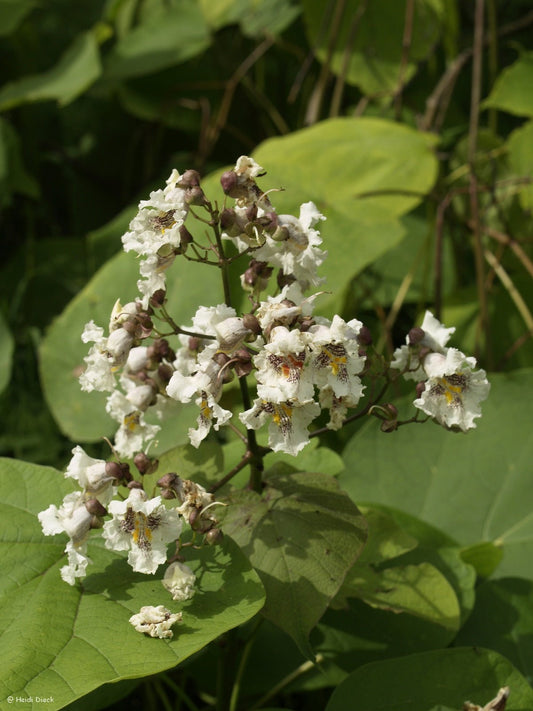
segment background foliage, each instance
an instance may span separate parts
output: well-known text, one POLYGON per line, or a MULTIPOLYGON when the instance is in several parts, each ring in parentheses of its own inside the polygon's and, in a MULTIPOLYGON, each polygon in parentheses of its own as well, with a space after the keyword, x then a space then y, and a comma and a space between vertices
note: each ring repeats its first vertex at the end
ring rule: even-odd
MULTIPOLYGON (((240 500, 225 524, 228 544, 241 562, 217 603, 224 608, 211 628, 213 610, 192 609, 199 626, 185 652, 162 654, 148 669, 123 660, 104 630, 86 643, 112 651, 105 671, 94 661, 93 671, 73 685, 83 661, 63 670, 70 692, 46 686, 59 708, 72 701, 71 709, 133 708, 132 678, 152 674, 136 692, 143 708, 227 708, 232 691, 216 683, 221 658, 240 694, 232 708, 349 709, 353 697, 364 698, 363 708, 413 709, 459 709, 467 698, 485 705, 504 683, 512 686, 508 709, 531 708, 532 569, 530 402, 533 394, 532 299, 533 17, 528 0, 87 0, 0 0, 0 203, 2 222, 0 273, 0 442, 3 516, 2 553, 2 603, 3 657, 15 660, 2 674, 6 688, 46 695, 19 637, 30 600, 28 639, 46 640, 39 628, 50 595, 58 595, 66 607, 54 645, 80 637, 75 595, 56 576, 62 546, 51 541, 44 559, 36 513, 57 497, 57 478, 76 442, 96 456, 106 456, 100 437, 113 433, 98 393, 81 394, 76 378, 86 349, 78 337, 86 320, 105 323, 114 300, 133 296, 136 266, 132 256, 120 253, 120 239, 140 199, 165 180, 172 167, 200 170, 207 194, 221 197, 216 177, 242 153, 251 153, 267 170, 264 188, 285 189, 272 197, 281 212, 298 212, 299 203, 313 199, 328 219, 323 225, 328 293, 319 308, 358 318, 371 328, 377 349, 388 354, 428 307, 456 330, 452 344, 476 355, 494 385, 477 430, 465 438, 426 424, 384 436, 373 421, 324 435, 318 447, 294 460, 272 455, 267 481, 291 509, 290 488, 308 472, 322 472, 308 477, 310 499, 328 481, 323 513, 327 521, 346 490, 345 517, 357 528, 355 503, 361 507, 369 524, 369 541, 340 589, 324 587, 298 619, 283 601, 292 577, 267 583, 273 565, 263 551, 247 551, 249 531, 238 522, 250 510, 265 547, 273 545, 257 501, 240 500), (254 616, 263 603, 261 581, 271 596, 262 623, 254 616), (432 701, 431 691, 445 676, 448 692, 432 701), (382 680, 399 678, 398 689, 382 680), (233 669, 228 658, 245 659, 233 669)), ((190 265, 169 284, 171 314, 186 322, 199 304, 220 301, 219 287, 190 265)), ((210 477, 238 462, 237 442, 220 436, 199 466, 187 448, 170 454, 192 475, 210 477)), ((185 444, 190 415, 177 409, 160 452, 185 444)), ((120 569, 104 595, 89 598, 108 612, 124 604, 120 569)), ((310 561, 322 561, 324 542, 310 542, 310 561)), ((277 525, 284 532, 288 511, 280 510, 277 525)), ((340 581, 353 561, 345 559, 337 572, 340 581)), ((307 575, 293 559, 287 569, 307 575)), ((333 533, 338 546, 343 539, 342 525, 333 533)))

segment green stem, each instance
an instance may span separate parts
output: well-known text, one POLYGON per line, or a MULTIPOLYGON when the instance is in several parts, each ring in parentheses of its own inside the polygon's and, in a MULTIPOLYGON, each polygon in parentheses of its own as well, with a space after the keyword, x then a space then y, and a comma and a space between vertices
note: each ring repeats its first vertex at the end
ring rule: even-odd
POLYGON ((306 661, 283 679, 252 706, 248 711, 255 711, 258 709, 275 696, 296 679, 310 670, 316 665, 321 663, 324 659, 323 655, 318 654, 314 662, 310 661, 306 661))

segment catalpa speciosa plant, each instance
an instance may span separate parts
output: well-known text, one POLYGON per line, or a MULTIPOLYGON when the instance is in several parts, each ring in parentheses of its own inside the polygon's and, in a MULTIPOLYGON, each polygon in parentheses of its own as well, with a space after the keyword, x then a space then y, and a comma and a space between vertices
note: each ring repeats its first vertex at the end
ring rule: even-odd
POLYGON ((271 196, 258 185, 264 170, 252 159, 243 155, 221 178, 225 198, 223 206, 207 199, 197 171, 172 172, 164 187, 143 201, 122 240, 124 249, 139 256, 138 299, 128 303, 115 302, 107 328, 90 321, 80 337, 90 346, 79 382, 83 391, 108 391, 106 410, 118 424, 108 461, 93 458, 77 445, 64 475, 75 480, 80 488, 38 514, 45 536, 64 532, 68 538, 62 577, 71 586, 86 575, 90 561, 86 548, 93 529, 100 529, 107 549, 126 552, 132 570, 150 575, 165 565, 160 606, 145 606, 129 620, 137 631, 167 639, 183 613, 166 607, 195 595, 195 576, 185 562, 199 544, 216 544, 223 538, 218 519, 229 502, 216 498, 217 490, 245 467, 250 467, 249 489, 261 493, 263 460, 272 451, 296 456, 314 436, 370 414, 381 420, 381 429, 388 433, 405 424, 432 420, 448 429, 464 431, 474 428, 490 388, 485 372, 476 368, 475 359, 448 345, 454 329, 443 326, 428 310, 420 327, 414 327, 389 361, 373 349, 371 331, 355 317, 347 321, 336 313, 331 319, 313 313, 325 289, 318 270, 327 256, 318 228, 324 217, 311 201, 301 205, 299 215, 278 214, 271 196), (149 454, 164 423, 170 400, 197 411, 196 425, 187 432, 192 445, 198 449, 211 431, 229 427, 244 445, 241 462, 208 489, 174 472, 157 471, 159 462, 149 454), (169 269, 182 268, 188 259, 220 272, 224 302, 198 305, 190 324, 178 324, 167 309, 166 276, 169 269), (414 416, 400 421, 397 408, 385 398, 388 389, 399 377, 413 382, 414 416), (241 265, 240 286, 247 296, 231 294, 235 286, 228 273, 233 262, 241 265), (157 472, 159 494, 143 489, 143 476, 157 472), (237 392, 242 408, 234 407, 237 392), (234 306, 244 302, 244 313, 234 306))

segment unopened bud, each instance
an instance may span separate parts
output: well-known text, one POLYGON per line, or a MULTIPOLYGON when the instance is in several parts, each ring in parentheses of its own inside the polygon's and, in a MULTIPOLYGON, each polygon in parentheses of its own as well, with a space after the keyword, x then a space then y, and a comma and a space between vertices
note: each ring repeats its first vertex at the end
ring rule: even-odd
POLYGON ((223 173, 220 179, 221 186, 225 194, 230 195, 234 191, 238 184, 238 177, 234 171, 230 170, 223 173))
POLYGON ((156 308, 161 307, 164 303, 166 299, 166 291, 163 289, 159 289, 154 292, 150 298, 150 305, 156 308))
POLYGON ((131 480, 131 475, 129 465, 125 463, 121 463, 112 461, 107 461, 105 467, 106 475, 118 481, 122 481, 123 480, 127 481, 131 480))
POLYGON ((174 472, 170 472, 161 477, 157 482, 157 486, 161 488, 165 488, 167 489, 172 487, 179 479, 178 475, 174 472))
POLYGON ((127 484, 127 488, 131 490, 134 489, 143 489, 143 486, 141 482, 134 480, 132 480, 127 484))
POLYGON ((205 539, 209 545, 216 545, 221 543, 223 539, 223 533, 220 529, 216 528, 211 528, 205 535, 205 539))
POLYGON ((394 431, 398 428, 398 424, 397 420, 383 420, 381 423, 380 427, 381 431, 385 433, 389 433, 394 431))
POLYGON ((388 419, 392 420, 397 418, 398 414, 398 411, 396 407, 393 403, 387 402, 382 406, 388 419))
POLYGON ((418 327, 414 327, 409 331, 408 336, 409 344, 415 345, 421 342, 425 336, 425 332, 422 328, 418 327))
POLYGON ((107 512, 106 508, 96 498, 92 498, 85 502, 85 506, 88 512, 94 516, 106 516, 107 512))
POLYGON ((199 206, 206 205, 207 201, 206 197, 202 188, 198 186, 195 186, 189 189, 188 189, 185 195, 185 202, 190 205, 194 205, 199 206))
POLYGON ((188 342, 188 346, 189 350, 195 352, 199 350, 201 341, 198 337, 193 336, 189 338, 188 342))
POLYGON ((174 372, 173 368, 170 365, 161 363, 158 367, 158 377, 165 383, 169 382, 174 372))
POLYGON ((358 343, 364 346, 372 345, 372 336, 370 330, 367 326, 363 325, 358 333, 357 338, 358 343))
POLYGON ((183 188, 190 188, 198 186, 200 182, 201 177, 198 171, 192 169, 188 169, 181 175, 177 182, 178 187, 183 188))
POLYGON ((243 325, 244 323, 245 328, 252 332, 253 334, 257 335, 261 333, 261 327, 259 322, 256 316, 250 313, 248 313, 243 315, 242 319, 243 325))
POLYGON ((140 452, 135 455, 133 462, 141 475, 145 475, 154 473, 157 469, 159 462, 157 459, 151 460, 144 452, 140 452))
POLYGON ((222 367, 226 365, 229 362, 230 358, 228 355, 222 352, 217 352, 213 357, 213 361, 218 365, 222 367))
POLYGON ((235 223, 237 218, 236 213, 234 209, 226 208, 221 212, 219 217, 220 223, 222 230, 227 230, 231 228, 235 223))
POLYGON ((416 390, 417 398, 420 398, 425 390, 425 383, 423 382, 418 382, 416 386, 416 390))
POLYGON ((311 317, 304 317, 302 318, 301 318, 298 325, 299 329, 303 332, 307 332, 310 328, 312 326, 315 324, 314 319, 311 317))
POLYGON ((93 529, 99 529, 103 527, 104 523, 104 522, 101 516, 94 516, 94 514, 91 518, 90 523, 90 528, 93 529))

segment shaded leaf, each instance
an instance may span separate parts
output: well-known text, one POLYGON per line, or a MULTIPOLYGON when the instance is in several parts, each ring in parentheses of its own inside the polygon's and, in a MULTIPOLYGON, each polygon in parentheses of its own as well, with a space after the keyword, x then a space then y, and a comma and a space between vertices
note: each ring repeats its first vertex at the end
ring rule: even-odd
POLYGON ((49 100, 55 100, 62 106, 71 102, 81 94, 99 77, 101 70, 98 44, 92 32, 86 32, 78 36, 53 68, 44 73, 25 77, 5 85, 0 89, 0 110, 7 110, 24 103, 49 100))
POLYGON ((222 526, 225 533, 234 538, 257 571, 265 587, 267 598, 263 614, 291 635, 306 656, 313 656, 308 640, 309 632, 316 624, 340 587, 347 572, 361 551, 366 535, 365 521, 359 511, 339 488, 335 479, 326 475, 306 473, 297 473, 269 477, 261 497, 253 492, 236 492, 231 498, 222 526))
POLYGON ((37 512, 73 489, 72 482, 53 469, 11 460, 0 460, 0 494, 3 528, 0 550, 3 575, 0 584, 0 649, 5 660, 0 691, 1 699, 9 695, 51 697, 55 700, 46 706, 54 711, 107 682, 153 674, 176 665, 226 631, 251 618, 263 605, 263 590, 258 578, 235 544, 228 540, 221 546, 196 549, 188 562, 197 575, 197 591, 193 599, 178 606, 161 586, 161 574, 145 576, 133 572, 123 556, 107 550, 98 534, 89 544, 89 555, 93 562, 81 586, 69 586, 61 580, 59 570, 64 561, 65 536, 43 537, 37 512), (168 642, 139 635, 127 621, 144 604, 163 604, 173 611, 183 609, 183 624, 175 628, 174 638, 168 642))
MULTIPOLYGON (((332 27, 334 22, 330 8, 327 4, 304 0, 304 16, 311 46, 315 48, 318 57, 323 63, 331 51, 330 65, 333 72, 345 75, 348 82, 359 87, 363 93, 370 95, 394 91, 398 86, 401 78, 402 46, 406 12, 406 0, 378 0, 365 5, 364 12, 360 14, 361 0, 349 0, 345 5, 338 33, 332 46, 332 27), (345 70, 346 54, 350 60, 345 70)), ((415 0, 412 39, 409 49, 409 60, 404 68, 403 81, 409 80, 415 72, 416 63, 426 58, 433 48, 440 34, 443 9, 442 3, 429 0, 415 0)))
POLYGON ((533 581, 517 578, 505 578, 498 580, 485 582, 476 589, 476 605, 469 619, 459 633, 455 642, 459 646, 473 645, 490 648, 505 656, 527 677, 529 681, 533 680, 533 581))
POLYGON ((492 388, 477 429, 465 435, 448 432, 434 423, 403 427, 388 438, 387 446, 383 445, 383 435, 373 421, 369 422, 351 439, 344 452, 346 471, 339 476, 340 484, 358 501, 378 503, 403 510, 439 527, 464 546, 490 540, 505 551, 498 573, 533 577, 533 519, 531 512, 533 505, 533 491, 530 485, 531 463, 533 459, 533 444, 530 437, 530 403, 533 396, 533 371, 525 369, 508 375, 496 374, 490 376, 492 388))
POLYGON ((0 394, 4 390, 9 382, 11 376, 12 360, 14 349, 14 339, 1 311, 0 314, 0 394))
MULTIPOLYGON (((533 172, 532 168, 533 160, 533 121, 529 121, 520 128, 515 130, 510 136, 507 143, 508 149, 509 164, 513 172, 520 177, 533 181, 533 172)), ((524 210, 533 210, 533 186, 531 184, 523 186, 519 193, 519 199, 524 210)), ((533 75, 533 53, 530 65, 530 82, 533 75)), ((532 114, 533 112, 533 102, 532 104, 532 114)))
POLYGON ((0 36, 6 36, 14 32, 25 18, 37 4, 36 0, 0 0, 0 36))
POLYGON ((459 711, 467 700, 483 706, 493 699, 501 687, 509 685, 511 692, 505 711, 522 711, 533 706, 533 691, 526 681, 507 659, 492 651, 474 648, 460 648, 427 652, 365 665, 349 676, 334 692, 325 711, 352 711, 354 698, 364 711, 428 711, 445 706, 459 711))
POLYGON ((208 27, 198 3, 193 0, 181 0, 171 5, 163 5, 146 15, 139 24, 118 40, 108 57, 105 68, 105 76, 110 79, 121 79, 149 74, 180 63, 201 53, 209 46, 210 40, 208 27))

